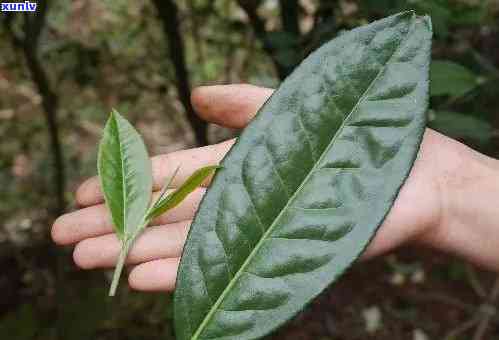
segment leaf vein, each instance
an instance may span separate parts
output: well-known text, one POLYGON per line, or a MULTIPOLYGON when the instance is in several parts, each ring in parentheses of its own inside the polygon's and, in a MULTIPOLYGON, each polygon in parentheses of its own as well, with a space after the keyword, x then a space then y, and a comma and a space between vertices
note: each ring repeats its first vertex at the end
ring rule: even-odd
POLYGON ((264 146, 269 156, 273 171, 279 180, 284 191, 285 191, 288 198, 291 197, 291 196, 286 185, 282 176, 279 172, 275 161, 275 158, 269 147, 267 143, 268 143, 267 139, 265 139, 264 146))
MULTIPOLYGON (((399 44, 383 66, 378 72, 354 106, 344 120, 336 132, 334 136, 308 174, 294 193, 286 205, 280 212, 269 227, 248 257, 236 273, 233 279, 228 284, 208 313, 203 320, 192 337, 191 340, 199 339, 200 334, 202 333, 206 326, 222 303, 227 295, 231 290, 234 285, 256 254, 264 242, 271 234, 276 224, 287 209, 294 200, 297 194, 308 181, 312 173, 325 156, 347 124, 347 122, 353 113, 357 111, 360 104, 366 99, 367 95, 386 68, 391 62, 394 56, 403 44, 404 39, 401 39, 399 44)), ((406 32, 406 37, 410 34, 412 27, 406 32)))
POLYGON ((308 133, 308 130, 305 128, 302 117, 302 112, 300 109, 297 114, 298 118, 298 121, 301 128, 302 129, 305 136, 305 139, 310 150, 311 155, 314 162, 318 161, 317 160, 314 149, 313 150, 312 145, 310 137, 308 133))
POLYGON ((249 191, 244 182, 244 173, 243 176, 243 181, 242 185, 247 195, 248 199, 249 202, 252 207, 253 210, 259 226, 262 232, 262 236, 264 235, 266 230, 264 225, 259 215, 259 213, 257 209, 255 203, 254 205, 253 199, 249 191))
POLYGON ((225 244, 221 239, 219 235, 216 226, 214 229, 214 232, 221 245, 223 252, 225 260, 224 264, 225 264, 227 271, 231 278, 235 277, 231 270, 230 265, 229 257, 227 251, 226 247, 225 249, 225 244))

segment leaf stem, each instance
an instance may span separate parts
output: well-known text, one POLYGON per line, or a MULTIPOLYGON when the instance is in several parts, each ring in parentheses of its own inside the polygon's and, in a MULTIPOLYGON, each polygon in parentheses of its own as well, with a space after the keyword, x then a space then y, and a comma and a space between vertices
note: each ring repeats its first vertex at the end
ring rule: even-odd
MULTIPOLYGON (((118 259, 113 276, 111 286, 109 292, 109 296, 111 297, 115 296, 116 291, 118 286, 122 271, 126 261, 127 256, 135 240, 147 226, 151 219, 145 218, 138 229, 131 235, 127 237, 122 241, 120 253, 118 259)), ((148 215, 151 208, 146 212, 146 216, 148 215)))
POLYGON ((118 286, 122 271, 128 254, 129 250, 134 238, 129 238, 131 239, 126 239, 123 241, 119 256, 118 261, 115 268, 111 285, 109 292, 109 296, 115 296, 116 291, 118 286))

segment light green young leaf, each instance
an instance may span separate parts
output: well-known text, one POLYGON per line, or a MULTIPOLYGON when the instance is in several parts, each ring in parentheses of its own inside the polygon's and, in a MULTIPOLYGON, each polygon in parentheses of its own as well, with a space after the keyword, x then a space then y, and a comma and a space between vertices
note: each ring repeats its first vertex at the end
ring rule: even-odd
POLYGON ((126 256, 133 240, 145 225, 144 218, 148 209, 152 191, 152 172, 150 160, 142 138, 130 123, 120 115, 117 111, 113 110, 106 124, 99 148, 98 159, 98 169, 101 186, 107 206, 110 210, 115 231, 122 243, 122 247, 119 260, 115 270, 115 275, 111 289, 110 296, 114 294, 126 256))
POLYGON ((179 165, 174 172, 170 178, 166 181, 164 186, 158 198, 154 204, 149 210, 149 212, 148 217, 149 217, 151 212, 158 207, 159 203, 164 199, 168 189, 173 181, 177 174, 180 169, 180 165, 179 165))
POLYGON ((148 208, 152 191, 152 174, 151 163, 145 146, 141 137, 132 125, 116 111, 113 109, 106 124, 99 148, 98 159, 98 171, 102 189, 106 203, 110 210, 115 230, 121 240, 125 240, 135 233, 139 227, 148 208))
POLYGON ((109 295, 114 296, 124 264, 129 251, 135 239, 148 224, 152 218, 156 217, 179 204, 219 166, 209 166, 198 170, 179 188, 171 194, 166 194, 167 190, 180 168, 178 167, 163 189, 157 201, 149 207, 152 189, 152 174, 151 163, 144 142, 139 134, 130 123, 113 109, 104 129, 103 137, 99 146, 98 163, 98 171, 106 203, 111 213, 114 228, 118 237, 121 241, 121 249, 112 282, 109 295))
POLYGON ((157 217, 181 203, 189 194, 202 184, 204 180, 212 174, 216 169, 221 168, 218 166, 208 166, 199 169, 194 172, 179 188, 170 194, 162 198, 160 197, 151 210, 148 215, 146 219, 152 219, 157 217))

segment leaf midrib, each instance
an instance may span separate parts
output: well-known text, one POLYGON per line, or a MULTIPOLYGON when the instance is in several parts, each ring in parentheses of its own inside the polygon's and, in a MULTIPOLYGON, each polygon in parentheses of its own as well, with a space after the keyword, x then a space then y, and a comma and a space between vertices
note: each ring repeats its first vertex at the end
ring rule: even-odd
POLYGON ((330 149, 334 144, 344 128, 347 122, 354 112, 356 112, 359 106, 365 99, 368 93, 391 62, 393 57, 404 43, 405 39, 411 32, 416 21, 413 13, 410 26, 404 38, 401 39, 399 44, 383 67, 379 70, 377 75, 371 82, 350 112, 345 118, 328 145, 324 150, 307 175, 285 205, 258 242, 255 247, 248 256, 219 297, 199 326, 194 334, 191 338, 191 340, 197 340, 206 327, 206 326, 224 300, 226 295, 229 293, 234 285, 238 280, 255 255, 259 250, 263 243, 273 231, 276 224, 280 219, 283 214, 290 206, 291 202, 293 202, 298 194, 309 179, 330 149))
POLYGON ((117 120, 117 116, 113 112, 113 121, 116 128, 116 132, 117 136, 119 151, 121 167, 122 187, 123 215, 122 222, 123 230, 120 231, 121 238, 125 237, 127 227, 126 223, 127 201, 126 199, 127 195, 127 189, 125 181, 125 174, 124 176, 125 169, 124 158, 120 133, 119 125, 117 120))

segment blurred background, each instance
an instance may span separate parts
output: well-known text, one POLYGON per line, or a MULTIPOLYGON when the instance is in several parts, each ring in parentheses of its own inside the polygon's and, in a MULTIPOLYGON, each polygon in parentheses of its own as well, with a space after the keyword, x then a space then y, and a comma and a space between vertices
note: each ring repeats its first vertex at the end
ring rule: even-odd
MULTIPOLYGON (((70 249, 58 249, 49 239, 50 227, 55 217, 74 208, 73 191, 81 180, 96 173, 96 146, 110 108, 115 107, 129 118, 143 134, 152 155, 214 142, 233 136, 237 132, 206 124, 198 120, 189 102, 190 91, 195 85, 245 82, 274 88, 310 52, 326 41, 349 29, 408 8, 432 15, 435 33, 433 52, 430 126, 493 157, 499 157, 499 0, 370 0, 153 0, 149 1, 101 0, 39 1, 36 14, 0 12, 0 338, 12 340, 91 339, 173 339, 170 295, 131 292, 124 283, 116 298, 111 300, 106 297, 110 274, 102 271, 82 272, 73 265, 70 249)), ((371 262, 357 265, 333 287, 325 292, 292 321, 268 339, 338 340, 371 339, 467 339, 478 340, 499 339, 499 315, 496 311, 499 283, 494 274, 483 272, 466 263, 428 250, 409 248, 371 262)))

